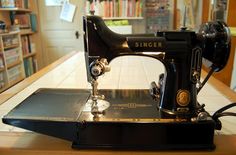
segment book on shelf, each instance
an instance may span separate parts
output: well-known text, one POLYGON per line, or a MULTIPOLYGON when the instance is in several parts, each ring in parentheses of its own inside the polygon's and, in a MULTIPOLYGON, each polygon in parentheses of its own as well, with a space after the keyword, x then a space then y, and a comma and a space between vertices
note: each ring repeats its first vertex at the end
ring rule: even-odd
POLYGON ((8 70, 8 74, 9 78, 12 77, 16 76, 14 75, 19 75, 21 72, 21 65, 17 65, 13 67, 8 70))
POLYGON ((17 34, 10 34, 12 35, 7 35, 2 37, 3 44, 4 48, 15 45, 18 45, 19 44, 19 40, 17 34))
POLYGON ((27 55, 27 54, 31 53, 30 38, 28 35, 23 35, 25 36, 21 36, 22 51, 23 55, 27 55))
POLYGON ((31 29, 32 32, 36 32, 38 27, 37 26, 37 18, 35 13, 26 13, 28 14, 21 13, 17 13, 19 14, 14 14, 14 25, 19 27, 21 29, 31 29))
POLYGON ((170 8, 170 0, 161 0, 163 1, 155 0, 146 0, 145 4, 146 16, 148 17, 146 21, 147 22, 146 25, 147 25, 146 29, 147 33, 152 33, 158 31, 162 31, 171 29, 170 28, 170 15, 171 17, 170 8))
MULTIPOLYGON (((3 70, 1 71, 0 72, 0 89, 4 87, 5 85, 4 78, 4 74, 3 70)), ((3 57, 2 53, 0 53, 0 69, 4 69, 4 64, 3 57)))
POLYGON ((0 72, 0 81, 1 83, 4 79, 4 75, 3 74, 5 73, 0 72))
POLYGON ((34 72, 33 63, 33 58, 31 57, 29 57, 28 60, 29 67, 28 65, 29 69, 29 72, 31 76, 34 72))
POLYGON ((87 14, 91 12, 89 11, 95 11, 95 15, 98 15, 104 17, 142 17, 142 14, 143 0, 100 0, 90 1, 88 0, 86 3, 85 9, 87 14))
POLYGON ((18 52, 20 52, 18 48, 14 48, 16 49, 12 49, 5 51, 5 57, 6 61, 5 59, 7 65, 12 65, 10 64, 15 63, 19 61, 20 59, 20 53, 18 52))
POLYGON ((33 59, 33 68, 34 72, 37 72, 38 70, 38 63, 37 59, 33 59))
POLYGON ((8 70, 8 78, 10 85, 14 84, 23 78, 21 71, 22 67, 20 64, 18 65, 17 65, 13 67, 8 70))
POLYGON ((14 8, 15 6, 15 0, 1 0, 1 7, 4 8, 14 8))
POLYGON ((4 68, 4 64, 3 57, 0 52, 0 69, 3 69, 4 68))
POLYGON ((35 59, 31 57, 24 59, 24 63, 25 73, 26 77, 30 76, 30 75, 34 74, 37 68, 35 68, 35 59))
POLYGON ((29 5, 28 0, 15 0, 15 5, 17 8, 21 8, 28 9, 29 7, 29 5))
POLYGON ((17 26, 18 24, 20 29, 24 29, 31 28, 31 26, 30 15, 28 14, 15 14, 14 17, 14 21, 17 26))
POLYGON ((28 0, 2 0, 0 1, 1 3, 1 7, 4 8, 17 8, 28 9, 29 8, 29 4, 28 0))
POLYGON ((38 31, 37 30, 37 18, 35 13, 30 13, 29 16, 30 16, 30 20, 31 30, 34 32, 38 31))
POLYGON ((8 57, 12 57, 16 55, 19 55, 19 49, 17 48, 12 48, 14 49, 9 49, 5 51, 4 50, 5 56, 6 60, 8 57))
POLYGON ((30 42, 31 53, 36 53, 36 44, 34 42, 30 42))
POLYGON ((23 62, 24 64, 25 76, 28 77, 30 73, 29 74, 30 70, 29 72, 28 61, 28 59, 24 59, 23 62))

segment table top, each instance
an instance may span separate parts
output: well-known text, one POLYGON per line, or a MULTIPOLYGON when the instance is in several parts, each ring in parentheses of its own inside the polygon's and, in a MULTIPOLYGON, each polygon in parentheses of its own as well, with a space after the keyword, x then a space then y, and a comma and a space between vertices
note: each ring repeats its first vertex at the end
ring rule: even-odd
POLYGON ((183 151, 177 150, 159 151, 151 150, 153 151, 135 150, 100 150, 94 149, 86 150, 88 149, 77 150, 71 149, 71 143, 67 141, 35 133, 28 132, 24 133, 20 132, 13 132, 11 133, 7 132, 5 133, 1 133, 0 136, 1 141, 0 142, 0 151, 1 155, 7 155, 11 154, 22 155, 43 155, 47 154, 54 155, 114 155, 118 154, 131 155, 133 154, 138 155, 178 155, 209 155, 235 155, 236 149, 236 135, 231 136, 223 135, 216 136, 215 139, 216 149, 212 151, 210 150, 193 150, 183 151))
MULTIPOLYGON (((100 150, 72 150, 70 142, 32 132, 0 123, 0 154, 48 154, 46 153, 55 154, 124 154, 202 154, 236 154, 236 123, 235 118, 227 117, 222 119, 223 128, 221 131, 217 132, 215 138, 216 150, 212 151, 140 151, 100 150)), ((0 106, 0 115, 1 117, 7 113, 18 104, 33 92, 40 88, 68 88, 72 89, 85 88, 90 88, 90 86, 87 82, 84 58, 83 52, 78 52, 65 57, 53 64, 40 71, 31 77, 23 81, 14 87, 0 95, 3 103, 0 106)), ((111 62, 111 67, 112 71, 99 78, 99 89, 148 89, 150 82, 158 80, 159 73, 165 72, 162 64, 154 59, 134 56, 130 56, 128 57, 118 58, 111 62)), ((223 84, 215 79, 211 79, 211 81, 203 88, 198 97, 199 102, 206 104, 206 110, 211 113, 224 106, 236 100, 236 96, 235 93, 223 84)), ((231 110, 236 112, 236 107, 231 110)), ((207 73, 203 72, 203 76, 207 73)))

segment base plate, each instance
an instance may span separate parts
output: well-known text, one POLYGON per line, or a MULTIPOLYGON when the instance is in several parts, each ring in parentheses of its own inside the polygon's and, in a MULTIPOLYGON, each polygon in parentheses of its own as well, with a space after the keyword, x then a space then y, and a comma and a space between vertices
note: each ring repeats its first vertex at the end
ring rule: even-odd
POLYGON ((187 119, 168 118, 161 115, 157 108, 157 104, 150 95, 148 90, 100 90, 99 93, 105 95, 105 100, 110 103, 110 107, 105 110, 105 114, 98 119, 94 119, 93 116, 88 109, 86 104, 90 96, 90 90, 46 89, 40 89, 31 95, 6 115, 3 119, 4 123, 41 133, 52 136, 72 141, 74 148, 112 148, 147 149, 213 149, 214 147, 213 141, 214 133, 214 121, 210 120, 199 122, 192 122, 187 119))

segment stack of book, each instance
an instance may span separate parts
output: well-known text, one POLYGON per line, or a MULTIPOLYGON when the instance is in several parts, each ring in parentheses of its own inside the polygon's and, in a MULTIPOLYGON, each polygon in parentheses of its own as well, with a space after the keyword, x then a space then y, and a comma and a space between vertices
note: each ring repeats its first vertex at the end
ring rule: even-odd
POLYGON ((21 78, 21 65, 17 65, 13 67, 8 70, 8 74, 9 80, 10 83, 17 80, 21 78))
POLYGON ((1 0, 1 7, 4 8, 14 8, 15 6, 15 1, 13 0, 1 0))
POLYGON ((167 30, 169 29, 170 21, 170 1, 168 0, 146 0, 146 17, 149 17, 146 19, 147 23, 146 25, 147 25, 146 29, 147 33, 154 33, 158 31, 162 31, 167 30))
POLYGON ((85 9, 87 14, 88 14, 91 12, 95 12, 95 15, 98 15, 104 17, 142 17, 142 13, 143 1, 141 0, 87 0, 85 9))
POLYGON ((26 77, 30 76, 31 75, 37 71, 38 70, 37 61, 31 54, 35 54, 36 53, 35 49, 35 45, 32 41, 31 43, 30 36, 28 35, 25 35, 21 36, 22 51, 24 57, 25 55, 24 61, 24 65, 26 77))
POLYGON ((24 64, 26 77, 27 77, 33 74, 38 70, 37 61, 37 60, 32 57, 31 57, 24 59, 24 64))
POLYGON ((28 0, 15 0, 15 7, 20 8, 28 9, 29 7, 29 5, 28 0))
POLYGON ((14 18, 15 25, 19 25, 19 28, 22 29, 27 29, 31 27, 30 20, 30 15, 28 14, 16 14, 15 13, 14 18))
POLYGON ((10 49, 6 51, 5 50, 5 54, 6 64, 9 65, 13 64, 19 61, 20 61, 20 52, 18 48, 12 48, 14 49, 10 49))
POLYGON ((4 48, 11 46, 18 45, 19 44, 19 40, 17 35, 6 35, 8 36, 4 36, 2 37, 3 43, 4 48))
POLYGON ((37 25, 36 14, 32 13, 28 14, 24 14, 18 13, 20 14, 15 14, 13 18, 14 18, 14 25, 19 25, 19 28, 22 29, 27 29, 31 28, 32 31, 35 32, 37 31, 37 25))
POLYGON ((30 37, 27 35, 23 35, 25 36, 21 36, 22 51, 23 55, 27 55, 31 53, 32 51, 31 50, 30 41, 30 37))
POLYGON ((15 8, 28 9, 29 7, 29 5, 28 0, 1 0, 1 7, 4 8, 15 8))

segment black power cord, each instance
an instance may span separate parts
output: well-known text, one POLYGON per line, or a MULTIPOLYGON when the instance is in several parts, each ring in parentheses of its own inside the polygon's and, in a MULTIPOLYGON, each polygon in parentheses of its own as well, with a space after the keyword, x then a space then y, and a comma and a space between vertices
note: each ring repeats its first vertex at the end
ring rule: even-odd
POLYGON ((198 94, 204 86, 211 76, 215 71, 217 68, 218 67, 212 66, 210 70, 205 78, 201 84, 197 91, 198 94))
POLYGON ((235 102, 233 103, 232 103, 223 107, 218 110, 213 114, 212 119, 216 122, 216 126, 215 129, 220 130, 221 130, 222 126, 221 122, 220 122, 219 118, 225 116, 236 116, 236 113, 232 112, 223 112, 233 107, 236 107, 236 102, 235 102))
MULTIPOLYGON (((233 107, 236 107, 236 102, 235 102, 233 103, 232 103, 221 108, 215 112, 212 116, 212 118, 216 123, 215 129, 220 130, 221 130, 222 126, 222 124, 220 120, 219 119, 220 117, 227 116, 236 116, 236 113, 232 112, 223 112, 233 107)), ((197 93, 201 92, 200 91, 209 79, 212 74, 217 70, 217 67, 213 65, 211 66, 211 70, 210 70, 205 78, 201 84, 202 85, 198 88, 197 93)))

